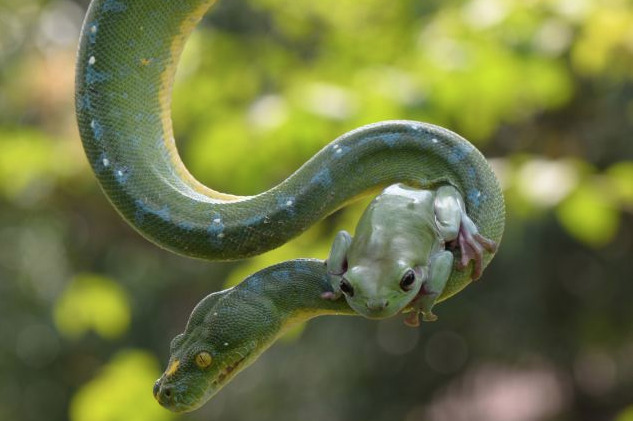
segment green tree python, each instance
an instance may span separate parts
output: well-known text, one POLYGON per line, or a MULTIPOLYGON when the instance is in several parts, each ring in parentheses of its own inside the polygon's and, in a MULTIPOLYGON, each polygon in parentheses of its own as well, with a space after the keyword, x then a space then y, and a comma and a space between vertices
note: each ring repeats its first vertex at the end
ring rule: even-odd
MULTIPOLYGON (((256 255, 280 246, 347 203, 395 183, 432 191, 444 186, 453 186, 463 199, 463 208, 480 235, 498 244, 502 236, 505 214, 502 194, 495 176, 481 153, 467 141, 451 131, 425 123, 409 121, 389 121, 365 126, 347 133, 330 143, 280 184, 261 194, 245 197, 216 192, 196 181, 184 166, 177 153, 170 115, 171 91, 177 64, 187 37, 214 1, 210 0, 92 0, 82 28, 76 74, 76 106, 79 129, 86 155, 104 192, 123 218, 151 242, 178 254, 212 260, 230 260, 256 255)), ((163 406, 176 411, 189 411, 201 405, 260 354, 292 323, 325 314, 356 314, 344 300, 336 300, 338 280, 321 261, 299 260, 276 265, 253 275, 235 288, 209 295, 195 308, 184 333, 173 340, 169 366, 154 388, 154 395, 163 406)), ((487 266, 495 252, 490 248, 477 263, 458 259, 434 302, 446 299, 461 290, 487 266)), ((459 257, 460 249, 450 250, 459 257)))

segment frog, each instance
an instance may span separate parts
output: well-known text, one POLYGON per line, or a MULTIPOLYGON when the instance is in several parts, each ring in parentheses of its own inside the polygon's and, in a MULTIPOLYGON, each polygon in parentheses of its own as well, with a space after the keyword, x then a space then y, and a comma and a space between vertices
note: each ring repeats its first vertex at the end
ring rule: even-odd
POLYGON ((384 319, 400 313, 410 313, 404 322, 411 327, 419 326, 420 315, 424 321, 436 321, 437 317, 432 310, 447 285, 453 270, 465 270, 472 265, 471 279, 476 280, 482 275, 484 250, 493 254, 496 250, 496 243, 480 234, 476 225, 467 214, 463 196, 457 188, 451 185, 442 185, 435 189, 421 189, 399 183, 385 188, 368 206, 359 220, 353 238, 345 229, 336 234, 326 261, 327 270, 333 291, 322 294, 323 299, 337 300, 344 296, 349 306, 362 316, 371 319, 384 319))

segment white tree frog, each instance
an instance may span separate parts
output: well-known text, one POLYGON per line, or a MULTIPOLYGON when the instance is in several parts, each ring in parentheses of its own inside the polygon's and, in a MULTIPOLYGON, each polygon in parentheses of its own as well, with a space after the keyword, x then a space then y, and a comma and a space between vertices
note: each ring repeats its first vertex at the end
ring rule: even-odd
POLYGON ((326 263, 334 292, 322 295, 327 299, 339 299, 342 293, 351 307, 361 315, 373 319, 390 317, 400 312, 412 312, 404 322, 412 326, 418 326, 420 312, 426 322, 437 318, 432 311, 433 305, 444 289, 453 269, 454 257, 451 249, 459 248, 462 254, 457 269, 467 268, 470 261, 474 261, 472 279, 476 279, 481 275, 483 250, 494 252, 497 244, 478 233, 477 227, 467 215, 462 196, 457 189, 450 185, 442 186, 435 190, 420 190, 401 184, 396 184, 387 188, 371 202, 358 222, 354 238, 345 231, 340 231, 336 236, 326 263))

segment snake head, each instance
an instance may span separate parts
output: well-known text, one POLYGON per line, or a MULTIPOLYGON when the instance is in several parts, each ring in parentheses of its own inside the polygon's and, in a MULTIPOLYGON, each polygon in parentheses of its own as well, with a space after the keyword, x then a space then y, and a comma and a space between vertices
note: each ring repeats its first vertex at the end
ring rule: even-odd
POLYGON ((253 340, 252 324, 252 316, 247 308, 236 312, 234 306, 225 306, 221 299, 227 292, 223 291, 209 295, 197 305, 189 319, 185 332, 176 336, 171 343, 169 360, 166 370, 154 384, 153 395, 162 406, 174 412, 189 412, 201 406, 214 395, 238 373, 254 361, 261 351, 257 341, 253 340))

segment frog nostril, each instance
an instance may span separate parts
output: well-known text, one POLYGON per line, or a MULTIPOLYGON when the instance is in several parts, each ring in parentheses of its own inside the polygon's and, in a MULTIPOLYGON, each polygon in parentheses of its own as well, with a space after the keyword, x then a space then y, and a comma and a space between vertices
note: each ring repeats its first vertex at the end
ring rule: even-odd
POLYGON ((165 391, 163 393, 165 397, 169 399, 170 398, 172 397, 172 392, 171 388, 167 387, 166 386, 163 390, 165 391))
POLYGON ((382 310, 389 306, 389 304, 388 300, 384 299, 372 299, 367 301, 366 305, 369 310, 377 311, 382 310))

